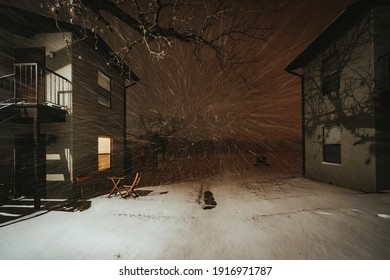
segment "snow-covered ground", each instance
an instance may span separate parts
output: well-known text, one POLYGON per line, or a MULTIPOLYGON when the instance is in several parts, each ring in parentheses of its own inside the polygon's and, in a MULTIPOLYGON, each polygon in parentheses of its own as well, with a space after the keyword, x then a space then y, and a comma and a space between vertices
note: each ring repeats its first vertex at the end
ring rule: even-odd
POLYGON ((142 194, 138 199, 102 196, 91 199, 91 208, 80 212, 52 211, 40 216, 0 228, 0 259, 169 259, 390 259, 390 193, 368 194, 313 181, 299 177, 295 178, 261 180, 251 176, 243 178, 228 175, 189 182, 153 187, 142 187, 142 194), (217 205, 215 209, 202 210, 202 193, 208 190, 213 191, 217 205))

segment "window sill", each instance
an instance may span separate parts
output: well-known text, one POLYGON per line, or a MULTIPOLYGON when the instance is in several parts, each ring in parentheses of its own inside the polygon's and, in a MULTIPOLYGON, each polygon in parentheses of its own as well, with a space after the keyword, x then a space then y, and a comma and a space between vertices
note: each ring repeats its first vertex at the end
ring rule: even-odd
POLYGON ((337 166, 341 166, 341 163, 337 163, 325 162, 323 160, 322 164, 327 165, 337 166))

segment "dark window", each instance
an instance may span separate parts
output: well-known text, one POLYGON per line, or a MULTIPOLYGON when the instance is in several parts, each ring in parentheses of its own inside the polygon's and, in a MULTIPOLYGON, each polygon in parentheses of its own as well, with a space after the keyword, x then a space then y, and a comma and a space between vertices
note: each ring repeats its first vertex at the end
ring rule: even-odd
POLYGON ((335 126, 325 127, 324 126, 323 133, 323 161, 325 162, 332 163, 341 164, 341 130, 340 126, 336 125, 335 126))
POLYGON ((380 91, 381 90, 386 90, 390 89, 390 53, 387 54, 383 56, 378 59, 379 67, 379 79, 378 83, 380 91))
POLYGON ((341 162, 341 145, 339 144, 332 144, 330 145, 324 145, 324 162, 331 163, 335 163, 340 164, 341 162))
POLYGON ((98 84, 99 88, 98 93, 98 100, 99 104, 103 105, 110 108, 111 106, 111 78, 107 75, 99 71, 98 72, 98 84))
POLYGON ((334 54, 322 61, 322 89, 323 95, 326 95, 332 92, 337 91, 340 87, 340 79, 339 62, 339 58, 337 53, 334 53, 334 54))
POLYGON ((331 92, 338 90, 340 87, 340 76, 339 72, 337 72, 330 75, 323 79, 323 94, 325 95, 331 92))

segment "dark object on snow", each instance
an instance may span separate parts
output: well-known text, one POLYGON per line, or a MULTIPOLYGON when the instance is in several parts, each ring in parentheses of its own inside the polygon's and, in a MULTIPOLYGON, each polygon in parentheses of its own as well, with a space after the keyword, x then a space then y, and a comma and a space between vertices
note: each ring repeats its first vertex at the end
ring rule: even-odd
POLYGON ((215 208, 217 204, 213 196, 213 193, 209 191, 205 191, 204 194, 204 199, 205 205, 203 207, 204 210, 209 209, 215 208))
POLYGON ((259 166, 268 167, 271 165, 268 163, 267 164, 267 160, 266 156, 257 156, 256 158, 256 162, 255 166, 259 166))
POLYGON ((213 198, 213 193, 209 191, 205 191, 204 194, 204 199, 206 200, 212 198, 213 198))
POLYGON ((81 200, 69 203, 68 203, 54 210, 59 211, 72 212, 81 211, 79 212, 89 209, 91 206, 91 201, 90 201, 81 200))

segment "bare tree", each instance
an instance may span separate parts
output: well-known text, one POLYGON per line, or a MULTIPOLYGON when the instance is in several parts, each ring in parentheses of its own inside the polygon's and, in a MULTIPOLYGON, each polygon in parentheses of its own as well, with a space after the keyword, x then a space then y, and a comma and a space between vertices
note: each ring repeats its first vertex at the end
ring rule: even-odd
POLYGON ((163 157, 163 160, 166 160, 166 155, 169 139, 169 138, 174 136, 183 126, 183 119, 172 117, 163 116, 159 113, 157 116, 151 117, 152 116, 147 117, 142 114, 140 116, 140 125, 143 131, 141 137, 153 143, 153 147, 156 157, 158 153, 161 153, 163 157))
POLYGON ((194 48, 194 53, 199 59, 203 51, 208 50, 213 52, 222 68, 255 61, 255 56, 250 54, 251 50, 242 48, 240 44, 248 40, 259 40, 265 42, 275 29, 271 26, 267 27, 260 26, 258 19, 265 11, 265 1, 249 1, 217 0, 47 0, 47 4, 55 18, 77 23, 89 28, 97 34, 107 29, 116 36, 116 41, 121 41, 122 47, 116 49, 115 55, 116 59, 123 60, 138 45, 145 47, 153 58, 162 59, 169 53, 169 49, 175 41, 191 44, 194 48))

